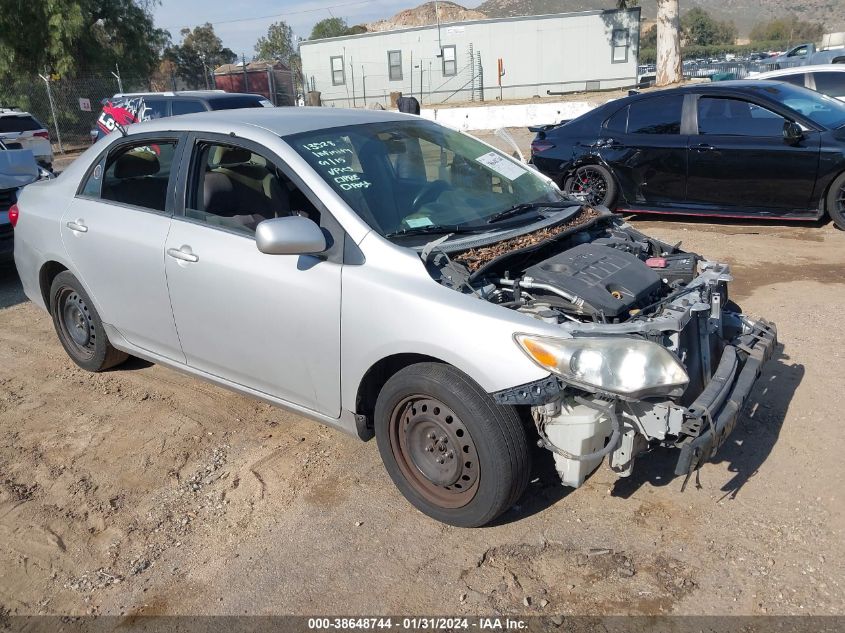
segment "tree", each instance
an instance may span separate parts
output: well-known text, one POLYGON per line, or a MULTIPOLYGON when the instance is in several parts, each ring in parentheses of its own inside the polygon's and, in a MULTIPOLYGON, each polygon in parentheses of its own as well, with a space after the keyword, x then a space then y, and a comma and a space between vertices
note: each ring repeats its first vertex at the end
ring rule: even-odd
POLYGON ((349 34, 349 28, 346 22, 343 18, 336 17, 332 17, 321 20, 313 26, 309 39, 320 39, 333 37, 337 37, 349 34))
POLYGON ((284 22, 280 21, 270 25, 268 29, 267 36, 259 38, 255 46, 256 59, 279 61, 289 66, 292 56, 296 54, 296 50, 293 41, 293 33, 291 27, 284 22))
MULTIPOLYGON (((680 42, 681 27, 680 29, 679 0, 657 0, 657 19, 656 32, 657 38, 656 45, 657 51, 656 60, 656 86, 665 86, 678 83, 682 80, 680 42)), ((624 8, 637 4, 636 0, 617 0, 617 7, 624 8)))
POLYGON ((784 17, 774 19, 764 23, 759 23, 752 28, 749 38, 752 42, 768 42, 772 41, 793 42, 817 41, 824 35, 824 25, 800 20, 794 14, 784 17))
POLYGON ((149 0, 55 0, 35 2, 31 0, 4 0, 0 16, 0 76, 28 74, 48 72, 61 75, 69 75, 81 70, 111 68, 119 62, 122 70, 138 74, 148 74, 158 63, 160 53, 169 41, 169 32, 154 27, 149 0))
POLYGON ((181 29, 182 44, 169 47, 165 52, 164 57, 174 64, 177 74, 190 86, 196 88, 210 88, 210 75, 217 66, 236 62, 237 57, 234 52, 222 46, 222 40, 216 35, 212 24, 206 23, 193 29, 181 29))
POLYGON ((682 28, 687 44, 698 46, 708 46, 720 44, 731 44, 735 43, 737 32, 736 28, 732 22, 721 22, 713 19, 709 13, 699 7, 693 7, 683 17, 681 21, 682 28))

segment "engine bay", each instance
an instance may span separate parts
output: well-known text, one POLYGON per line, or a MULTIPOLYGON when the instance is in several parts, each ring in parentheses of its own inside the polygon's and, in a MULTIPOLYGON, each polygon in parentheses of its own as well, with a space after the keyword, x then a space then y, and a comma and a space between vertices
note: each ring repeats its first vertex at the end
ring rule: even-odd
POLYGON ((615 215, 583 206, 579 214, 558 225, 485 246, 451 253, 433 251, 430 257, 429 269, 435 280, 462 292, 469 292, 494 303, 523 312, 549 323, 572 321, 599 323, 623 323, 652 314, 666 300, 684 289, 698 274, 699 256, 647 237, 625 224, 615 215))

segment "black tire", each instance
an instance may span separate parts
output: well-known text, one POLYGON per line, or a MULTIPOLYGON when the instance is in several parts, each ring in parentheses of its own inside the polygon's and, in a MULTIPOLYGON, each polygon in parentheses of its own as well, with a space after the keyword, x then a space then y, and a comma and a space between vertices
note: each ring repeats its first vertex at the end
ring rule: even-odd
POLYGON ((580 166, 565 178, 562 189, 566 193, 581 200, 586 204, 593 206, 604 206, 612 209, 617 199, 617 187, 614 179, 610 171, 602 165, 594 164, 580 166))
POLYGON ((92 372, 99 372, 115 366, 123 362, 128 358, 128 354, 114 348, 109 342, 101 320, 90 298, 74 275, 68 271, 63 271, 56 276, 51 285, 49 308, 59 340, 70 358, 80 367, 92 372))
POLYGON ((826 202, 826 209, 831 219, 836 227, 841 230, 845 230, 845 171, 834 180, 829 189, 826 202))
POLYGON ((490 522, 513 505, 525 491, 530 475, 530 453, 524 427, 513 407, 497 405, 479 385, 451 366, 437 363, 419 363, 402 369, 389 379, 380 392, 375 406, 375 434, 380 454, 390 477, 407 500, 419 510, 438 521, 460 527, 478 527, 490 522))

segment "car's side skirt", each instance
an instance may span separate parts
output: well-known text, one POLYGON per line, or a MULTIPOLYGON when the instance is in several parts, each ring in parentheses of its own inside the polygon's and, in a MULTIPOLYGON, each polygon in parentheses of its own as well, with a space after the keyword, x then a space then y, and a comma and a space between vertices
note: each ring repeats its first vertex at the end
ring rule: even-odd
POLYGON ((699 217, 712 217, 719 218, 773 220, 790 221, 803 221, 812 222, 818 220, 823 216, 819 209, 773 212, 769 210, 758 209, 701 209, 680 207, 676 208, 665 208, 643 207, 635 205, 621 205, 616 208, 616 213, 627 214, 649 214, 672 215, 699 217))

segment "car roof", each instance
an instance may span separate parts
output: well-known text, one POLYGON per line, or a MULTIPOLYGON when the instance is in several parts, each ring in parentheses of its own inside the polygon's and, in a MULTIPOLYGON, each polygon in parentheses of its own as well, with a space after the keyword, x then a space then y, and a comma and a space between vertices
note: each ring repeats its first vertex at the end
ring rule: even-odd
POLYGON ((845 72, 845 64, 815 64, 817 65, 797 66, 764 72, 754 76, 753 79, 757 80, 797 73, 818 72, 834 71, 835 72, 845 72))
POLYGON ((262 128, 280 136, 332 127, 413 119, 420 121, 421 117, 389 111, 356 109, 317 107, 280 107, 276 108, 250 108, 213 111, 162 118, 135 124, 129 129, 133 132, 178 131, 197 131, 229 133, 246 128, 262 128))

